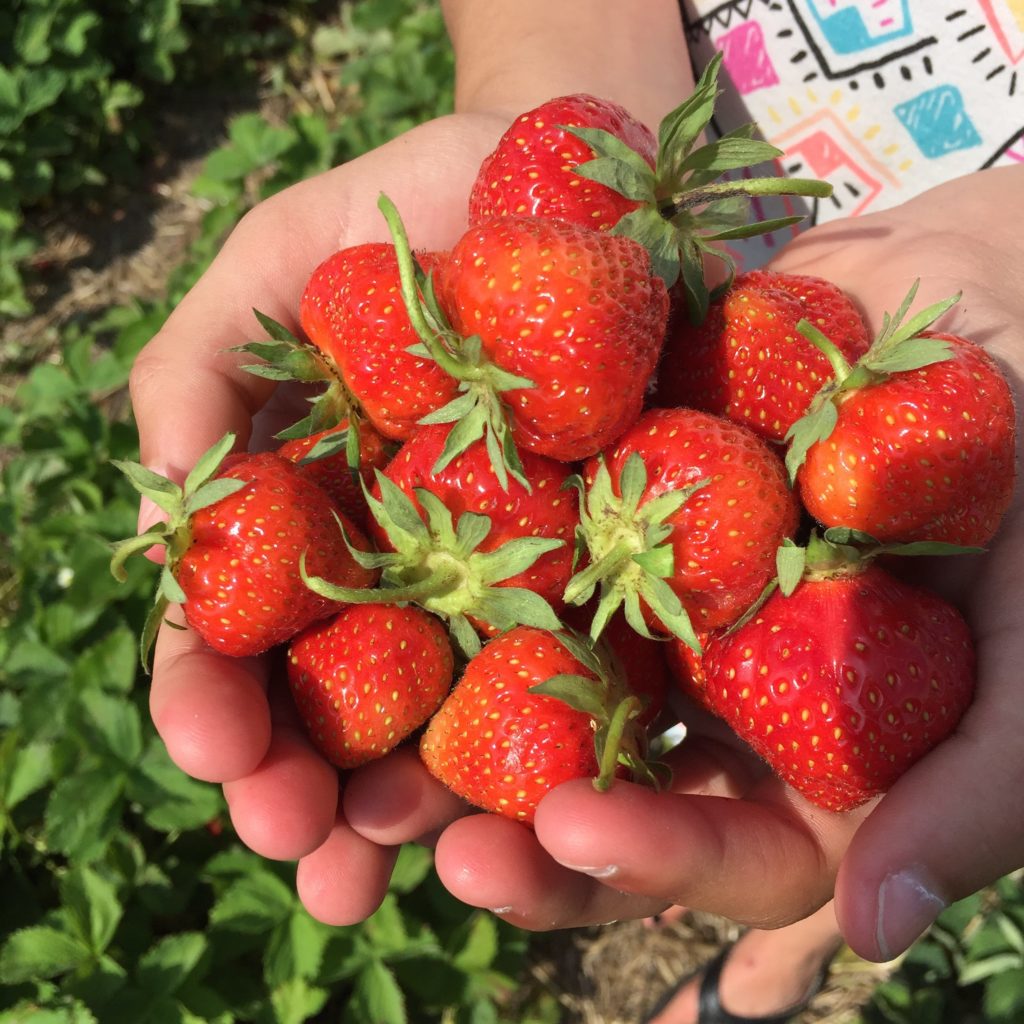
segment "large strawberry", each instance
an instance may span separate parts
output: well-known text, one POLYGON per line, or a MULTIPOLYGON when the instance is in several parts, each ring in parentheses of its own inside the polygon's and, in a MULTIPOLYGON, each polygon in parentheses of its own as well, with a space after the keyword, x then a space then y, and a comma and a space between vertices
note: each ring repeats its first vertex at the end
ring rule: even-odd
POLYGON ((686 318, 673 318, 658 371, 655 404, 665 406, 687 406, 730 417, 770 441, 782 442, 793 423, 806 413, 809 403, 832 374, 828 359, 796 329, 799 322, 807 318, 829 336, 848 361, 854 362, 869 348, 868 330, 852 301, 836 285, 817 277, 755 269, 736 278, 726 292, 712 302, 704 322, 695 326, 686 318))
POLYGON ((668 296, 662 281, 652 275, 648 253, 634 241, 584 229, 561 221, 512 217, 495 219, 469 229, 456 244, 439 277, 439 296, 454 331, 462 337, 478 337, 483 361, 530 383, 503 392, 515 442, 522 448, 567 462, 583 458, 605 447, 636 419, 661 349, 667 320, 668 296))
MULTIPOLYGON (((503 490, 484 440, 478 440, 438 471, 433 471, 453 429, 439 423, 421 428, 417 435, 400 448, 367 495, 373 521, 370 528, 381 550, 375 554, 354 553, 366 566, 382 570, 382 587, 360 593, 327 586, 321 592, 340 601, 415 602, 447 620, 461 649, 471 653, 480 647, 473 626, 486 634, 519 624, 558 629, 557 608, 571 572, 574 534, 578 519, 576 504, 562 489, 571 472, 561 463, 527 452, 522 453, 523 484, 512 478, 503 490)), ((310 579, 310 585, 321 589, 321 580, 310 579)))
MULTIPOLYGON (((409 439, 421 418, 448 403, 456 394, 457 382, 428 355, 417 355, 407 351, 419 341, 410 321, 402 296, 399 268, 393 243, 367 243, 338 250, 317 267, 309 279, 300 301, 299 320, 309 340, 337 366, 346 386, 371 424, 384 436, 397 440, 409 439)), ((425 273, 433 272, 444 259, 442 253, 418 253, 418 260, 425 273)))
POLYGON ((832 811, 848 810, 887 790, 906 769, 954 730, 974 694, 974 653, 968 626, 956 609, 933 594, 900 581, 870 562, 817 561, 811 556, 799 581, 775 591, 752 617, 737 629, 710 637, 703 660, 705 704, 727 722, 788 783, 813 802, 832 811))
POLYGON ((554 98, 517 117, 481 166, 469 198, 469 225, 479 224, 498 216, 531 216, 554 217, 597 230, 609 230, 638 204, 610 187, 580 176, 576 168, 595 158, 594 150, 568 128, 583 127, 605 131, 636 153, 653 169, 658 145, 651 131, 619 104, 583 93, 554 98))
POLYGON ((591 632, 597 637, 612 613, 622 604, 633 628, 646 633, 645 618, 657 632, 673 634, 698 648, 695 633, 730 624, 749 608, 774 576, 776 550, 798 525, 798 506, 787 484, 781 458, 746 427, 703 412, 683 408, 648 410, 608 453, 590 461, 585 468, 586 490, 582 496, 580 538, 592 561, 574 577, 565 595, 570 603, 584 603, 599 585, 600 599, 591 632))
POLYGON ((444 628, 438 619, 415 607, 368 605, 347 607, 332 618, 313 624, 292 640, 288 648, 287 673, 292 694, 307 731, 318 750, 334 765, 347 770, 383 756, 428 720, 444 699, 453 680, 454 656, 444 628))
POLYGON ((349 424, 346 419, 337 426, 306 436, 284 441, 277 449, 277 453, 298 465, 302 475, 324 490, 340 510, 361 528, 367 526, 368 512, 362 486, 372 483, 374 471, 384 467, 391 457, 390 445, 365 421, 354 428, 357 432, 357 469, 351 466, 349 424))
POLYGON ((754 177, 747 169, 783 156, 780 150, 754 137, 756 126, 747 124, 708 144, 698 145, 713 113, 722 56, 718 53, 706 68, 690 97, 660 122, 656 160, 652 158, 650 132, 633 117, 608 101, 584 95, 558 98, 518 117, 481 167, 470 202, 471 224, 481 223, 489 216, 530 214, 559 217, 635 239, 649 250, 655 272, 671 287, 680 278, 694 322, 702 320, 710 297, 702 266, 706 257, 715 257, 733 266, 728 252, 716 243, 783 228, 803 219, 798 216, 749 223, 750 200, 765 195, 829 196, 832 187, 825 182, 780 176, 754 177))
MULTIPOLYGON (((331 600, 308 590, 300 576, 300 560, 338 585, 356 588, 369 586, 375 573, 360 566, 346 546, 337 522, 339 514, 323 491, 305 478, 293 463, 273 453, 227 455, 236 439, 230 433, 202 456, 181 487, 135 463, 116 462, 135 487, 167 513, 168 520, 117 546, 111 565, 116 578, 124 579, 123 561, 133 553, 160 544, 167 546, 167 555, 156 599, 141 641, 144 661, 168 603, 181 602, 187 622, 216 650, 234 656, 258 654, 286 640, 336 607, 331 600)), ((351 544, 365 548, 369 545, 358 529, 343 519, 351 544)))
POLYGON ((635 720, 641 706, 593 652, 570 636, 519 626, 491 641, 470 661, 458 683, 428 725, 420 744, 421 757, 430 773, 472 805, 530 824, 540 799, 557 784, 576 778, 593 778, 598 788, 607 788, 618 771, 621 757, 640 780, 653 781, 651 771, 644 763, 644 738, 635 720))
POLYGON ((851 366, 815 325, 804 323, 804 332, 828 355, 836 375, 819 393, 806 416, 791 428, 787 464, 796 479, 804 506, 821 524, 859 529, 881 541, 934 541, 971 546, 986 545, 993 537, 1012 497, 1015 472, 1015 414, 1011 390, 996 362, 979 346, 961 337, 924 330, 957 299, 937 303, 906 321, 916 284, 894 317, 888 318, 869 351, 851 366))

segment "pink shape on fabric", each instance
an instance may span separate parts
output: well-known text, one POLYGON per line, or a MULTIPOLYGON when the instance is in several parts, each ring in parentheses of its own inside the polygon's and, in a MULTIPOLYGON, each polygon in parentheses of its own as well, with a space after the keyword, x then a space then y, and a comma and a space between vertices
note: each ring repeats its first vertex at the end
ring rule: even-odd
POLYGON ((741 24, 718 37, 715 44, 723 54, 723 61, 729 76, 737 90, 742 94, 747 94, 761 88, 778 84, 780 80, 765 46, 764 34, 761 24, 755 20, 741 24))

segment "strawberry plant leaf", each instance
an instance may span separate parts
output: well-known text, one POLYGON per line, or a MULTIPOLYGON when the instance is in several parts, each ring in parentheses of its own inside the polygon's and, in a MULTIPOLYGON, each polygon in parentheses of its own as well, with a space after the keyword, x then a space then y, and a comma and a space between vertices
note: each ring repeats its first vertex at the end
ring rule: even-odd
POLYGON ((473 627, 464 614, 459 613, 448 618, 448 622, 450 635, 456 647, 465 659, 470 659, 480 652, 482 648, 480 638, 473 627))
POLYGON ((489 517, 477 513, 465 512, 459 518, 455 528, 455 548, 464 557, 468 557, 482 542, 489 535, 491 528, 491 521, 489 517))
POLYGON ((813 403, 809 412, 803 417, 795 422, 786 434, 787 448, 785 463, 790 482, 795 481, 797 473, 812 445, 828 438, 834 429, 839 415, 835 405, 830 399, 817 403, 813 403))
POLYGON ((473 610, 473 615, 502 631, 521 625, 554 631, 561 627, 560 621, 548 602, 540 595, 528 589, 515 587, 490 587, 480 596, 473 610))
POLYGON ((607 717, 607 711, 599 683, 593 679, 581 675, 562 674, 551 677, 528 688, 528 692, 550 697, 559 700, 575 710, 588 714, 596 721, 601 721, 607 717))
POLYGON ((242 490, 246 485, 246 480, 235 478, 217 478, 206 483, 201 486, 187 498, 185 505, 185 514, 191 515, 199 510, 213 505, 242 490))
POLYGON ((182 490, 186 499, 190 497, 198 488, 213 478, 219 469, 224 459, 232 450, 237 439, 234 433, 229 432, 216 442, 200 456, 186 478, 182 490))
POLYGON ((61 883, 61 898, 74 933, 89 949, 98 958, 105 951, 112 940, 123 913, 116 889, 109 881, 87 865, 80 865, 67 874, 61 883))
POLYGON ((720 91, 716 85, 723 57, 719 50, 711 59, 698 80, 691 95, 685 101, 664 117, 659 127, 658 137, 658 184, 661 189, 667 182, 671 188, 680 176, 680 168, 710 121, 714 111, 714 105, 720 91))
POLYGON ((907 340, 886 352, 874 357, 865 356, 864 365, 875 373, 889 375, 902 372, 907 372, 948 360, 952 354, 952 348, 948 342, 938 338, 928 337, 916 337, 907 340))
POLYGON ((700 654, 702 649, 689 617, 678 596, 664 580, 647 572, 643 578, 640 588, 640 594, 661 623, 674 635, 685 643, 696 653, 700 654))
POLYGON ((786 538, 778 549, 776 555, 776 570, 778 586, 784 596, 790 596, 802 580, 807 558, 807 549, 786 538))
POLYGON ((556 538, 525 537, 507 541, 498 548, 489 552, 477 552, 472 556, 471 563, 482 581, 489 583, 505 580, 526 571, 543 555, 564 546, 564 541, 556 538))
POLYGON ((611 188, 626 198, 636 201, 650 201, 653 195, 654 176, 649 167, 644 163, 645 173, 640 173, 633 167, 617 159, 609 157, 603 157, 578 165, 575 169, 580 176, 611 188))
POLYGON ((18 985, 35 979, 56 977, 76 969, 92 959, 91 951, 79 940, 55 928, 42 925, 21 929, 10 934, 0 951, 0 981, 7 985, 18 985))
POLYGON ((722 135, 722 137, 703 146, 689 154, 679 167, 680 172, 696 172, 690 179, 691 184, 700 183, 704 174, 709 175, 709 181, 730 170, 743 168, 771 160, 782 155, 782 151, 765 141, 744 135, 722 135))
POLYGON ((296 336, 286 327, 268 315, 253 307, 252 312, 260 325, 271 339, 285 343, 290 346, 303 344, 296 336))

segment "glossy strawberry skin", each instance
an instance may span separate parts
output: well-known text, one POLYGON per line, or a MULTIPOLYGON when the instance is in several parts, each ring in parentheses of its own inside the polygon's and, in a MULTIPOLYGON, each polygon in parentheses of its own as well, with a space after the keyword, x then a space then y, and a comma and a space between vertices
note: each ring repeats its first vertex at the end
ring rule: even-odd
MULTIPOLYGON (((708 479, 708 485, 696 491, 667 521, 674 528, 669 538, 674 557, 674 575, 666 581, 682 602, 696 631, 705 631, 730 624, 752 605, 775 573, 775 555, 780 542, 794 532, 800 510, 786 482, 784 466, 777 454, 748 429, 721 417, 689 409, 649 409, 607 454, 605 461, 617 494, 621 475, 630 454, 639 453, 647 469, 647 485, 640 506, 662 494, 708 479)), ((598 464, 592 459, 585 468, 585 478, 592 481, 598 464)))
MULTIPOLYGON (((331 501, 319 487, 304 478, 293 463, 273 453, 229 456, 216 476, 245 480, 245 486, 232 495, 194 513, 190 520, 191 541, 176 567, 176 578, 186 597, 183 607, 187 621, 214 650, 233 656, 255 655, 287 640, 314 621, 330 613, 336 605, 308 589, 299 574, 300 558, 305 551, 308 571, 344 586, 365 587, 373 583, 374 575, 356 564, 344 543, 331 501)), ((353 523, 345 523, 354 546, 368 548, 367 540, 353 523)))
POLYGON ((562 219, 584 227, 606 231, 639 205, 604 185, 585 179, 575 172, 577 167, 595 157, 592 148, 563 127, 585 127, 603 129, 626 143, 654 167, 657 143, 651 131, 619 105, 584 93, 555 98, 519 116, 502 137, 494 151, 484 160, 469 197, 469 223, 474 226, 497 216, 533 216, 562 219))
POLYGON ((887 790, 905 770, 953 730, 973 697, 974 655, 969 629, 958 611, 938 597, 898 581, 876 566, 856 575, 802 581, 789 598, 776 591, 751 620, 732 633, 710 639, 704 660, 707 703, 787 782, 815 804, 834 811, 848 810, 887 790))
POLYGON ((414 606, 385 606, 369 604, 348 606, 332 618, 311 625, 292 641, 288 650, 287 673, 292 694, 308 734, 318 750, 335 766, 349 770, 385 755, 429 719, 445 697, 453 679, 454 656, 441 621, 414 606))
MULTIPOLYGON (((432 470, 443 449, 450 428, 444 424, 422 426, 416 436, 401 447, 383 473, 420 508, 414 489, 422 488, 437 496, 457 520, 464 511, 489 516, 492 530, 477 549, 489 552, 511 540, 534 536, 565 541, 561 547, 541 555, 530 568, 501 582, 499 586, 527 588, 545 598, 557 612, 571 571, 574 535, 579 516, 573 496, 562 489, 571 471, 559 462, 526 452, 521 453, 524 474, 531 486, 531 492, 514 479, 509 479, 507 492, 500 487, 483 440, 475 443, 436 474, 432 470)), ((376 522, 371 522, 369 532, 382 551, 392 548, 387 537, 376 522)), ((371 493, 380 498, 380 487, 376 484, 371 493)))
POLYGON ((1015 473, 1015 412, 1010 388, 994 360, 980 346, 949 334, 933 334, 952 345, 953 357, 920 369, 894 374, 884 381, 849 392, 840 401, 837 424, 827 440, 812 445, 797 476, 800 495, 809 513, 827 526, 852 526, 886 542, 937 541, 965 545, 985 545, 992 539, 1012 497, 1015 473))
MULTIPOLYGON (((405 350, 419 342, 402 301, 398 263, 392 243, 367 243, 340 250, 319 265, 309 279, 300 302, 300 323, 309 340, 337 364, 347 388, 356 396, 368 420, 383 436, 400 441, 412 436, 419 419, 449 402, 456 394, 457 382, 432 360, 412 355, 405 350)), ((425 270, 436 270, 444 254, 426 253, 417 255, 425 270)))
POLYGON ((346 453, 343 449, 334 454, 306 463, 302 461, 321 439, 349 426, 346 420, 336 427, 304 437, 285 441, 277 450, 278 454, 297 464, 302 475, 325 491, 339 510, 364 530, 367 524, 368 510, 359 477, 369 486, 373 482, 374 469, 382 469, 392 457, 387 442, 368 423, 359 423, 359 474, 353 473, 349 466, 346 453))
POLYGON ((657 377, 656 404, 667 406, 688 406, 731 418, 771 441, 782 442, 791 425, 805 413, 812 398, 833 375, 827 358, 796 330, 797 323, 805 317, 826 334, 852 364, 871 344, 867 328, 852 301, 835 285, 818 277, 757 270, 738 276, 724 296, 711 303, 706 320, 694 327, 684 315, 673 316, 657 377))
POLYGON ((472 805, 532 825, 538 802, 551 788, 570 779, 594 777, 598 772, 591 717, 554 697, 528 693, 529 688, 559 674, 591 675, 549 632, 518 626, 491 641, 468 664, 462 677, 430 722, 420 742, 420 756, 431 774, 472 805))
POLYGON ((585 230, 561 221, 532 218, 496 218, 469 230, 459 241, 441 270, 439 296, 454 329, 465 336, 479 335, 485 357, 499 367, 533 382, 534 387, 504 391, 518 447, 569 462, 590 455, 609 444, 639 416, 647 384, 656 364, 667 320, 668 297, 662 280, 651 276, 649 254, 633 240, 585 230))

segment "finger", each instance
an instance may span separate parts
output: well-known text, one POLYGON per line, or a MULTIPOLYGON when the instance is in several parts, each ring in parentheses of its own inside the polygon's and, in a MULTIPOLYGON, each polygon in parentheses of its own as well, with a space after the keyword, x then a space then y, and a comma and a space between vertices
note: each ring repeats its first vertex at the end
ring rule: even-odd
POLYGON ((567 869, 553 861, 527 827, 496 814, 474 814, 454 822, 440 835, 435 852, 435 866, 440 880, 455 897, 468 905, 489 909, 513 925, 535 931, 607 922, 624 917, 645 917, 665 910, 668 900, 624 894, 602 882, 567 869))
POLYGON ((403 748, 352 772, 346 782, 343 799, 345 817, 351 828, 369 840, 384 845, 397 845, 410 841, 431 842, 439 830, 470 811, 467 805, 427 772, 414 748, 403 748))
MULTIPOLYGON (((979 679, 983 684, 956 732, 904 775, 878 805, 853 840, 839 872, 837 891, 837 915, 848 943, 864 959, 886 961, 907 949, 949 903, 971 894, 1024 864, 1024 793, 1018 781, 1024 776, 1020 739, 1024 725, 1024 707, 1016 697, 1006 699, 1015 689, 1024 655, 1024 641, 1011 621, 997 622, 978 636, 979 679)), ((992 616, 1006 615, 993 607, 992 616)))
POLYGON ((755 927, 776 927, 801 919, 830 899, 840 858, 864 812, 836 815, 813 807, 775 779, 765 779, 743 799, 658 792, 628 782, 618 782, 606 793, 598 793, 588 781, 578 780, 555 788, 539 805, 535 825, 538 840, 558 863, 623 891, 637 893, 721 915, 755 927))
MULTIPOLYGON (((149 706, 152 720, 174 763, 188 775, 208 782, 228 782, 249 775, 263 761, 271 740, 271 716, 265 691, 267 664, 262 658, 229 658, 215 652, 191 629, 162 627, 155 648, 149 706)), ((184 622, 179 608, 168 611, 168 618, 180 627, 184 622)))
POLYGON ((333 825, 325 842, 299 860, 296 879, 296 887, 300 900, 313 917, 329 925, 344 926, 359 923, 376 911, 386 894, 389 880, 398 852, 398 847, 380 846, 360 835, 349 827, 340 814, 333 825))
POLYGON ((314 751, 303 734, 287 726, 276 725, 266 756, 253 772, 246 776, 224 784, 224 792, 233 824, 242 842, 256 853, 274 860, 293 860, 312 852, 325 842, 332 830, 338 805, 338 777, 336 771, 314 751))

